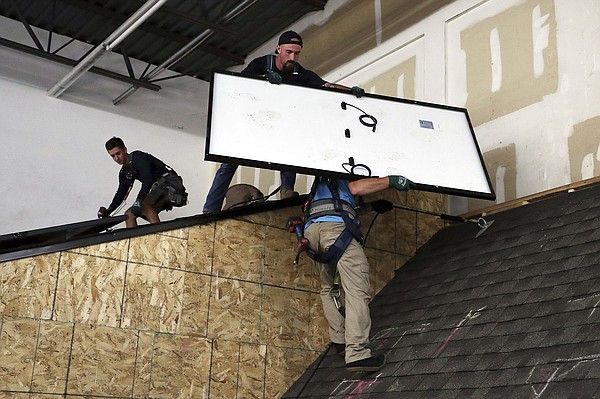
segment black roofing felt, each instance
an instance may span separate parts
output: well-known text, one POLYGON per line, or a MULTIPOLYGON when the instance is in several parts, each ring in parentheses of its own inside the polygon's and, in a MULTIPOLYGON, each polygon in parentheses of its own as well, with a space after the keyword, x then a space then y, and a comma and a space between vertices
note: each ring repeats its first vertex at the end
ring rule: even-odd
POLYGON ((372 348, 375 353, 386 353, 387 364, 381 372, 371 374, 346 372, 343 358, 330 349, 317 359, 282 398, 462 398, 600 398, 600 185, 569 193, 565 192, 533 203, 486 217, 489 227, 476 238, 480 228, 474 223, 455 224, 441 230, 405 265, 371 303, 372 329, 372 348))

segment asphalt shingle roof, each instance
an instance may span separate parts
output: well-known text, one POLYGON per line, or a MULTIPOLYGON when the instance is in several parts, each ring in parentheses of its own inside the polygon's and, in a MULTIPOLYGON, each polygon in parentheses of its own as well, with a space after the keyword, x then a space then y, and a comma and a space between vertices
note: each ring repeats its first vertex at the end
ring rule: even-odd
POLYGON ((443 229, 421 248, 371 303, 372 329, 372 350, 386 355, 387 363, 382 372, 370 374, 345 372, 344 360, 331 349, 318 358, 283 397, 288 398, 502 398, 594 398, 600 396, 600 185, 568 193, 564 192, 539 201, 487 217, 489 227, 477 237, 480 227, 473 223, 454 224, 443 229))

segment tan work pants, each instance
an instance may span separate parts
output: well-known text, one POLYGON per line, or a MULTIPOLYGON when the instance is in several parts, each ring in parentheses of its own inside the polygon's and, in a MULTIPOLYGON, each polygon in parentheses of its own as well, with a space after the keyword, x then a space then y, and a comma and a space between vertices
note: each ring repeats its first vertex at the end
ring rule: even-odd
MULTIPOLYGON (((342 291, 342 302, 345 306, 345 319, 339 312, 330 294, 331 288, 334 282, 336 268, 331 265, 315 262, 321 278, 321 288, 320 295, 323 305, 324 312, 329 324, 329 333, 332 343, 346 343, 345 361, 347 363, 371 357, 371 352, 368 347, 371 322, 369 307, 370 295, 369 265, 363 249, 354 238, 336 265, 340 275, 342 291)), ((305 233, 305 237, 309 240, 310 248, 317 252, 324 252, 330 247, 344 230, 345 226, 343 222, 318 222, 310 224, 305 233)))

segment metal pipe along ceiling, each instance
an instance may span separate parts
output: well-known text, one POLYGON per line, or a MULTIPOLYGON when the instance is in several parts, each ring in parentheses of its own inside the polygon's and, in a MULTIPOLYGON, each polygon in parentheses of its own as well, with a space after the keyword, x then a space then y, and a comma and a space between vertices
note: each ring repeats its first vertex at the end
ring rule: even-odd
POLYGON ((53 97, 58 97, 95 64, 96 61, 106 52, 114 48, 142 23, 161 7, 167 0, 149 0, 120 26, 105 39, 101 44, 97 46, 66 75, 51 88, 47 91, 47 95, 53 97))

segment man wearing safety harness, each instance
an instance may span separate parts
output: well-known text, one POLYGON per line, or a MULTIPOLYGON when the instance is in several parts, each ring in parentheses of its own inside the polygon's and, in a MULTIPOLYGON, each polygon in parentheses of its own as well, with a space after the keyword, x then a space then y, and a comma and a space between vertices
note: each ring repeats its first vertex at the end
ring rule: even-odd
MULTIPOLYGON (((240 72, 242 76, 264 76, 271 84, 294 84, 309 87, 331 87, 351 91, 355 96, 360 97, 365 93, 364 89, 357 86, 351 88, 346 86, 327 82, 320 77, 314 72, 304 68, 298 62, 303 44, 301 36, 293 31, 285 31, 279 38, 275 53, 259 57, 251 61, 245 69, 240 72)), ((203 212, 208 213, 220 211, 229 185, 239 165, 223 163, 217 171, 203 207, 203 212)), ((294 190, 296 176, 294 172, 281 172, 280 199, 292 198, 299 195, 294 190)))
POLYGON ((315 262, 320 274, 321 282, 321 289, 320 293, 325 315, 328 321, 330 338, 338 353, 344 353, 347 370, 353 372, 372 372, 380 370, 385 363, 384 355, 373 357, 368 346, 371 323, 369 308, 370 297, 369 265, 362 247, 363 237, 361 233, 354 197, 371 194, 389 188, 406 191, 413 187, 413 183, 402 176, 389 176, 380 178, 365 178, 351 182, 317 177, 308 203, 305 208, 305 225, 304 236, 309 242, 307 253, 315 262), (343 296, 332 295, 332 289, 336 289, 340 283, 343 296), (341 304, 337 301, 344 302, 345 312, 340 311, 341 304))
POLYGON ((106 142, 105 147, 111 157, 117 163, 122 166, 119 172, 119 186, 108 209, 101 206, 97 214, 99 218, 107 217, 118 208, 128 195, 133 185, 135 180, 139 180, 142 185, 134 203, 125 213, 129 217, 126 221, 126 227, 137 227, 137 217, 143 217, 151 223, 161 222, 157 214, 164 210, 171 210, 174 206, 179 207, 187 204, 187 194, 181 177, 171 168, 153 155, 140 151, 135 151, 128 153, 123 140, 117 137, 113 137, 106 142))

